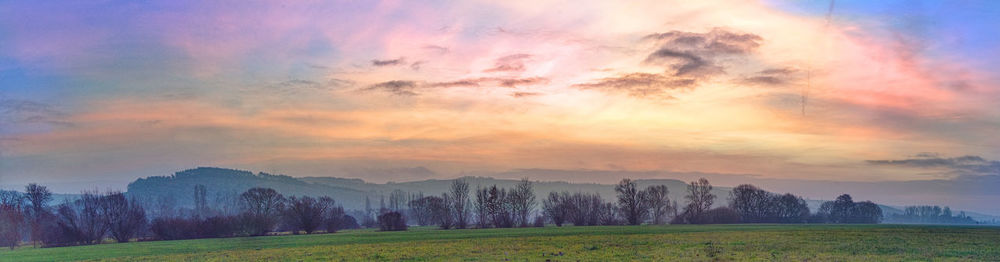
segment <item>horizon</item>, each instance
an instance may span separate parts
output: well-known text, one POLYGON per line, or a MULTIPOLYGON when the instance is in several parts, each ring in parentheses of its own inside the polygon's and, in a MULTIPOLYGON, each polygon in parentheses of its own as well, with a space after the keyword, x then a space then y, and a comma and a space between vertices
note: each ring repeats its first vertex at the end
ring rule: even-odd
MULTIPOLYGON (((830 187, 822 182, 834 182, 832 181, 784 181, 793 183, 792 186, 777 186, 778 190, 774 190, 776 185, 765 180, 752 180, 753 176, 741 175, 694 173, 666 173, 674 177, 666 177, 656 173, 645 173, 651 177, 636 176, 644 173, 628 173, 610 177, 606 176, 598 180, 569 181, 555 178, 545 179, 538 179, 519 173, 511 177, 511 173, 474 173, 448 178, 432 178, 403 181, 370 181, 360 177, 324 176, 296 176, 292 174, 272 173, 266 172, 223 167, 199 166, 164 175, 157 175, 137 178, 126 183, 131 184, 139 180, 154 177, 171 177, 178 173, 203 169, 216 169, 227 171, 247 172, 255 176, 263 174, 281 176, 286 176, 297 179, 306 178, 335 178, 339 179, 360 180, 367 184, 386 185, 433 181, 452 181, 458 179, 478 178, 501 181, 514 182, 527 177, 530 181, 542 183, 558 183, 614 186, 620 179, 629 178, 636 182, 651 181, 672 181, 687 184, 701 178, 709 177, 713 185, 721 188, 730 189, 739 185, 753 185, 777 194, 790 193, 799 195, 810 201, 830 201, 842 194, 854 195, 854 197, 872 200, 878 204, 893 208, 900 209, 910 206, 933 206, 952 207, 956 212, 960 211, 992 217, 1000 217, 1000 215, 991 210, 979 210, 960 205, 952 206, 938 202, 923 202, 906 197, 892 199, 887 202, 878 196, 893 195, 894 192, 873 193, 874 191, 856 190, 852 185, 828 188, 830 187), (824 187, 818 190, 826 193, 817 195, 809 191, 819 189, 810 187, 824 187), (711 179, 721 179, 724 183, 716 183, 711 179)), ((65 186, 60 184, 52 185, 42 185, 51 188, 53 193, 72 196, 88 192, 128 192, 126 185, 115 187, 111 186, 97 187, 75 184, 70 187, 80 189, 61 190, 65 186)), ((594 172, 603 173, 616 171, 590 170, 533 170, 533 171, 566 172, 594 172)), ((25 185, 0 185, 0 189, 20 191, 25 185)), ((683 191, 684 187, 680 189, 669 187, 667 189, 683 191)), ((722 201, 727 199, 731 196, 721 196, 722 201)), ((107 185, 107 181, 102 184, 107 185)))
POLYGON ((51 2, 13 1, 0 3, 0 189, 12 189, 31 182, 49 186, 59 193, 73 193, 93 187, 116 188, 144 177, 168 175, 197 166, 214 166, 301 177, 322 176, 360 179, 377 183, 450 179, 466 176, 612 184, 621 178, 694 180, 702 176, 727 187, 748 183, 818 199, 832 199, 834 191, 892 204, 938 205, 1000 216, 1000 85, 1000 26, 1000 4, 995 2, 883 1, 711 1, 696 2, 575 2, 570 10, 560 1, 503 2, 476 1, 415 3, 406 1, 217 3, 51 2))

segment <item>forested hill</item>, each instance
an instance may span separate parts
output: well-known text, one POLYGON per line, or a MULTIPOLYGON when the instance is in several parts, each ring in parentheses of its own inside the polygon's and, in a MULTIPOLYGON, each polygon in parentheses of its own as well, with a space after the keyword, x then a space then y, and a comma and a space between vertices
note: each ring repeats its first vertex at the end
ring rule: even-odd
MULTIPOLYGON (((392 191, 397 190, 413 194, 440 195, 448 190, 452 180, 429 180, 379 184, 366 182, 360 179, 335 178, 331 177, 312 177, 296 178, 288 176, 212 167, 201 167, 178 172, 170 176, 157 176, 138 179, 128 185, 127 194, 151 202, 172 202, 179 207, 190 207, 194 205, 194 186, 205 185, 207 192, 208 203, 224 205, 236 195, 252 187, 270 187, 287 196, 330 196, 347 209, 363 209, 366 195, 370 198, 372 206, 377 208, 384 195, 387 199, 392 191)), ((534 187, 539 203, 549 192, 556 191, 599 193, 607 202, 615 197, 614 186, 605 184, 535 181, 534 187)), ((637 180, 637 185, 644 189, 647 185, 662 184, 668 187, 671 199, 683 203, 683 195, 686 183, 678 180, 663 179, 659 180, 637 180)), ((519 181, 510 179, 497 179, 485 177, 463 177, 474 190, 476 186, 488 187, 495 184, 499 187, 511 188, 519 181)), ((716 204, 724 204, 730 188, 716 187, 714 192, 718 197, 716 204)))

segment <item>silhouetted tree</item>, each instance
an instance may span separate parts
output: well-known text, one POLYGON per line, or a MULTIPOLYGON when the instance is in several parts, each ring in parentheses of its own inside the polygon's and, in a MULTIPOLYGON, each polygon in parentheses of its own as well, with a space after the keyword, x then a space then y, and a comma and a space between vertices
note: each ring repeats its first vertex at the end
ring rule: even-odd
POLYGON ((10 201, 4 201, 5 203, 0 204, 0 245, 8 247, 13 250, 21 240, 22 236, 23 226, 25 223, 24 214, 22 213, 22 209, 20 205, 16 205, 10 201))
POLYGON ((512 211, 512 203, 509 195, 505 189, 498 188, 495 184, 488 189, 487 208, 488 216, 490 217, 494 227, 499 228, 506 228, 513 227, 514 219, 512 211))
POLYGON ((147 223, 146 213, 143 207, 133 199, 131 200, 127 199, 123 193, 119 192, 109 192, 104 198, 105 204, 103 205, 104 211, 102 212, 108 225, 109 232, 116 241, 122 243, 129 242, 147 223))
POLYGON ((476 200, 474 205, 477 225, 480 228, 484 228, 488 227, 491 222, 489 215, 489 189, 477 185, 476 194, 476 200))
POLYGON ((106 220, 107 216, 103 212, 105 203, 104 198, 96 194, 89 192, 84 192, 79 199, 73 202, 60 205, 58 212, 58 218, 57 225, 61 230, 65 240, 71 241, 63 244, 95 244, 100 242, 104 237, 108 229, 109 224, 106 220))
POLYGON ((702 216, 706 211, 710 209, 716 196, 711 193, 712 187, 708 180, 704 178, 702 178, 697 181, 692 182, 687 186, 688 194, 685 198, 689 201, 682 215, 685 222, 694 224, 705 223, 702 221, 702 216))
MULTIPOLYGON (((555 192, 550 192, 547 198, 543 202, 543 212, 547 218, 551 220, 555 225, 561 227, 566 219, 568 215, 568 209, 565 202, 564 198, 561 197, 559 193, 555 192)), ((567 195, 568 198, 568 192, 567 195)))
POLYGON ((256 236, 260 235, 264 235, 274 230, 283 208, 284 197, 279 193, 273 189, 269 188, 252 188, 240 195, 241 203, 244 208, 243 222, 244 228, 248 234, 256 236))
POLYGON ((35 183, 31 183, 25 187, 25 197, 29 205, 27 215, 29 217, 30 225, 30 235, 34 246, 37 246, 38 241, 42 239, 42 223, 45 217, 50 217, 47 208, 48 202, 52 201, 52 194, 45 186, 41 186, 35 183))
POLYGON ((351 217, 346 215, 344 209, 340 206, 336 206, 333 200, 328 197, 325 197, 320 199, 321 202, 327 202, 330 207, 327 212, 325 219, 325 227, 328 233, 333 233, 337 231, 342 229, 353 228, 357 228, 357 222, 351 217), (347 219, 350 218, 350 221, 347 219))
POLYGON ((783 223, 804 223, 809 219, 810 211, 805 200, 787 192, 786 194, 773 197, 774 201, 772 201, 776 206, 776 222, 783 223))
POLYGON ((595 210, 598 219, 597 224, 602 225, 620 225, 622 221, 621 220, 619 214, 620 209, 614 203, 605 203, 599 204, 595 210))
POLYGON ((646 190, 647 194, 647 206, 649 207, 652 218, 652 224, 663 224, 667 222, 667 218, 670 208, 669 189, 664 185, 648 186, 646 190))
POLYGON ((854 203, 851 196, 847 194, 844 194, 837 197, 830 207, 829 214, 829 221, 833 223, 848 223, 852 215, 851 212, 854 207, 854 203))
POLYGON ((311 197, 307 196, 299 198, 293 196, 288 199, 288 204, 284 211, 284 216, 286 223, 292 230, 293 234, 297 234, 301 231, 310 234, 322 226, 324 223, 325 216, 332 203, 332 199, 327 198, 327 201, 317 200, 311 197))
POLYGON ((425 197, 433 222, 443 229, 449 229, 453 226, 454 218, 451 208, 451 197, 447 194, 442 194, 442 197, 431 196, 425 197))
POLYGON ((464 179, 457 179, 452 182, 451 187, 452 205, 451 209, 455 220, 455 228, 463 229, 468 226, 470 213, 469 206, 471 205, 469 193, 469 185, 464 179))
POLYGON ((422 196, 418 198, 410 201, 408 205, 409 206, 410 214, 409 218, 414 219, 417 225, 424 226, 434 223, 434 214, 431 208, 430 204, 430 198, 422 196))
POLYGON ((834 223, 880 223, 883 218, 882 210, 878 205, 870 201, 854 202, 850 195, 843 194, 833 201, 825 202, 817 213, 818 216, 825 216, 827 222, 834 223))
POLYGON ((851 213, 850 217, 847 222, 849 223, 853 223, 876 224, 881 222, 883 218, 883 214, 880 207, 876 204, 870 201, 863 201, 855 204, 850 213, 851 213))
POLYGON ((755 223, 774 222, 773 220, 776 215, 776 206, 773 202, 773 194, 749 184, 744 184, 733 188, 730 193, 730 202, 729 206, 739 214, 743 222, 750 223, 755 223))
POLYGON ((638 225, 642 223, 647 215, 649 210, 647 199, 647 192, 638 189, 635 183, 629 179, 625 178, 614 188, 618 195, 618 205, 623 214, 628 224, 633 225, 638 225))
POLYGON ((21 208, 25 207, 25 199, 24 195, 19 192, 10 190, 0 190, 0 205, 4 205, 15 206, 21 208))
POLYGON ((527 227, 529 224, 529 216, 537 205, 536 198, 531 182, 526 178, 524 178, 516 185, 514 189, 510 191, 509 196, 510 205, 512 209, 512 212, 516 220, 514 223, 522 227, 527 227))
POLYGON ((391 192, 389 198, 389 209, 395 211, 402 211, 406 204, 407 193, 401 190, 397 189, 391 192))

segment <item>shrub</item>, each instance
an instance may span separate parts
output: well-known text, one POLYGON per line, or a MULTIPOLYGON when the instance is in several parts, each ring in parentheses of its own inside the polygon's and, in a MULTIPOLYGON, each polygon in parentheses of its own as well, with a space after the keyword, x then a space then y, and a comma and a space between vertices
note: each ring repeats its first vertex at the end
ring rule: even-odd
POLYGON ((545 225, 545 220, 546 220, 544 216, 536 216, 534 220, 533 225, 535 227, 544 227, 545 225))
POLYGON ((407 226, 404 218, 401 213, 393 211, 379 215, 377 223, 381 231, 403 231, 407 230, 407 226))
POLYGON ((740 222, 740 217, 739 213, 735 210, 731 208, 727 207, 721 207, 717 208, 711 209, 704 213, 702 221, 706 224, 732 224, 740 222))

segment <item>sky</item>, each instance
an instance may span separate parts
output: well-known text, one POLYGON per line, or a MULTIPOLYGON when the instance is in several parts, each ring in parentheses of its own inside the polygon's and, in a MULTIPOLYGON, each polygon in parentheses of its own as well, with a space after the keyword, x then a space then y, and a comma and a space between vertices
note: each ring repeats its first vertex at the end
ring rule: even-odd
POLYGON ((743 181, 801 181, 815 184, 928 182, 942 193, 920 200, 1000 213, 1000 152, 1000 26, 1000 3, 993 1, 534 1, 0 1, 0 184, 10 188, 37 181, 69 192, 95 186, 122 187, 136 178, 170 173, 198 166, 219 166, 293 175, 357 177, 376 182, 447 178, 473 174, 500 176, 536 175, 543 179, 609 183, 626 176, 669 178, 692 173, 713 175, 732 186, 743 181))

